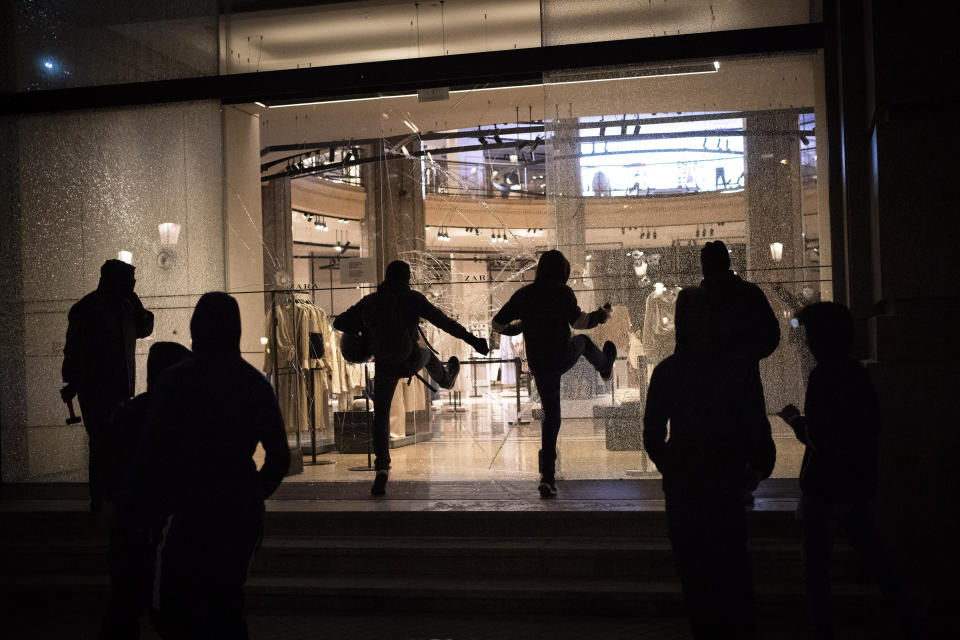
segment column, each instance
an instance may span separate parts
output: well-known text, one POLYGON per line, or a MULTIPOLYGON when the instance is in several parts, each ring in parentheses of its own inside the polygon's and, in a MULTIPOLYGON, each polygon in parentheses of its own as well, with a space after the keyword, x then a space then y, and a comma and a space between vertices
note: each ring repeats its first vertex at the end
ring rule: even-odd
POLYGON ((382 279, 387 264, 394 260, 403 260, 411 264, 416 281, 416 267, 426 247, 425 211, 420 158, 389 158, 361 165, 361 177, 367 193, 364 225, 369 256, 376 256, 378 277, 382 279))

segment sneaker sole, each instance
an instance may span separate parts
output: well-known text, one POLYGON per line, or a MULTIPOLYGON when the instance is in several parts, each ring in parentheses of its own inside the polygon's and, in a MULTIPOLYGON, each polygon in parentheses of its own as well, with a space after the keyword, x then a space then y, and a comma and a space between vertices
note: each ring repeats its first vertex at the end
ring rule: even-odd
POLYGON ((606 382, 611 380, 613 376, 613 361, 616 359, 617 353, 616 345, 609 341, 606 341, 602 350, 604 354, 611 362, 610 370, 605 375, 601 373, 601 379, 606 382), (611 348, 607 349, 608 343, 611 348))

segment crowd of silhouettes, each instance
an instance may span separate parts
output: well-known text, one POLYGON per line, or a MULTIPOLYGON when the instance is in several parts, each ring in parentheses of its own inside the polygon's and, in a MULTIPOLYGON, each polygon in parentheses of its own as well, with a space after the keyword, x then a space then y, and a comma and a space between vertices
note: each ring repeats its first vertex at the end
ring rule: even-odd
MULTIPOLYGON (((92 511, 113 506, 108 556, 113 593, 100 638, 138 638, 142 613, 149 611, 155 627, 164 638, 247 638, 242 596, 248 568, 263 535, 264 501, 277 489, 288 469, 291 455, 275 393, 267 379, 240 356, 241 317, 236 300, 222 292, 207 293, 198 300, 190 324, 193 351, 173 342, 156 342, 148 351, 146 392, 135 397, 135 343, 153 331, 153 317, 134 292, 134 267, 109 259, 102 267, 99 287, 71 308, 63 364, 64 402, 78 396, 89 443, 89 479, 92 511), (252 457, 259 444, 266 454, 259 470, 252 457)), ((716 240, 701 249, 702 283, 681 291, 676 302, 676 349, 652 371, 643 421, 643 444, 662 476, 670 541, 694 638, 755 638, 754 603, 744 500, 773 470, 776 456, 758 364, 779 346, 779 324, 762 290, 731 272, 727 246, 716 240)), ((878 400, 864 368, 852 357, 853 323, 849 310, 836 303, 816 303, 797 313, 817 365, 810 374, 804 412, 789 404, 779 413, 806 447, 800 475, 803 571, 812 628, 818 638, 832 638, 828 565, 835 537, 845 532, 909 627, 913 617, 901 584, 886 561, 873 523, 872 500, 877 488, 878 400)), ((425 369, 442 388, 453 387, 461 366, 456 356, 442 363, 418 328, 422 318, 486 356, 489 346, 410 287, 410 265, 394 260, 376 290, 336 317, 344 357, 353 363, 374 359, 372 436, 375 458, 374 495, 385 495, 390 466, 389 413, 397 383, 425 369)), ((609 303, 584 313, 569 285, 570 264, 560 251, 549 250, 540 257, 534 282, 519 289, 493 317, 492 330, 507 335, 524 334, 529 366, 543 407, 538 490, 543 499, 557 496, 556 470, 562 376, 584 356, 603 380, 610 380, 618 349, 609 340, 599 349, 587 335, 570 333, 604 324, 612 314, 609 303)))

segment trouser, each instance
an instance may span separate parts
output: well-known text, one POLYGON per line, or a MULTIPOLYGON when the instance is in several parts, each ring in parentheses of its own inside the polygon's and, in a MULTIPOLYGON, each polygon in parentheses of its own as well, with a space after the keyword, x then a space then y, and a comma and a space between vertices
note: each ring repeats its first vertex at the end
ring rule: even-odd
POLYGON ((912 615, 901 583, 888 563, 878 534, 875 529, 872 505, 869 501, 854 503, 834 503, 803 496, 800 507, 803 562, 803 575, 809 615, 813 633, 816 638, 833 638, 830 598, 829 570, 830 558, 834 542, 838 535, 844 534, 857 552, 865 569, 877 582, 884 595, 896 609, 900 623, 909 626, 912 622, 912 615))
POLYGON ((162 534, 162 528, 136 521, 121 511, 116 513, 111 529, 107 555, 109 571, 111 578, 111 603, 103 622, 99 638, 103 640, 135 639, 139 637, 139 622, 141 614, 150 607, 152 601, 156 559, 156 548, 162 534))
POLYGON ((560 383, 562 375, 571 369, 581 356, 585 357, 599 373, 608 363, 606 357, 587 335, 578 334, 570 339, 558 365, 553 368, 538 367, 532 371, 542 406, 543 414, 541 429, 541 449, 539 455, 539 470, 541 474, 551 476, 555 474, 556 456, 556 446, 561 423, 560 383))
POLYGON ((745 639, 755 638, 752 577, 747 545, 745 513, 738 495, 685 504, 667 500, 668 526, 675 564, 681 581, 684 602, 694 639, 734 638, 745 639))
POLYGON ((410 378, 425 367, 432 378, 442 387, 448 387, 451 382, 445 366, 429 349, 419 347, 412 357, 404 363, 391 365, 377 364, 373 383, 374 413, 372 436, 375 459, 374 467, 378 470, 386 470, 390 468, 389 431, 390 409, 398 381, 403 378, 410 378))
POLYGON ((106 440, 109 433, 110 422, 117 407, 124 399, 110 400, 81 393, 78 397, 83 424, 88 437, 88 483, 92 509, 98 509, 107 495, 110 469, 109 452, 109 444, 106 440))
POLYGON ((214 513, 192 517, 172 516, 161 546, 159 569, 159 603, 158 630, 163 638, 197 640, 213 638, 247 640, 248 634, 243 612, 244 606, 243 588, 252 558, 262 538, 263 509, 259 512, 243 515, 214 513))

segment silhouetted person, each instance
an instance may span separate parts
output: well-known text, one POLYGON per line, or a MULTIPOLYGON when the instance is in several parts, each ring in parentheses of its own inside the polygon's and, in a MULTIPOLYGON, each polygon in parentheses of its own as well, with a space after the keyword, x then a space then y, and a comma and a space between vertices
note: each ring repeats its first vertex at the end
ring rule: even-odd
POLYGON ((606 341, 601 352, 590 338, 582 334, 571 337, 570 326, 579 329, 590 329, 606 321, 610 313, 609 304, 589 313, 582 312, 573 291, 566 283, 570 274, 570 264, 560 251, 550 250, 540 256, 534 282, 518 290, 493 318, 492 329, 507 336, 523 333, 530 367, 542 404, 541 448, 538 459, 541 478, 538 489, 542 497, 556 496, 556 446, 561 423, 560 384, 562 375, 573 367, 581 356, 585 357, 606 381, 610 379, 616 355, 616 346, 611 341, 606 341))
POLYGON ((111 259, 102 264, 98 288, 74 304, 69 311, 62 374, 66 386, 61 392, 64 401, 69 402, 74 396, 78 396, 83 423, 88 436, 88 476, 92 511, 99 511, 104 497, 107 470, 102 459, 100 443, 114 412, 121 402, 133 396, 135 392, 136 364, 135 360, 136 340, 151 335, 155 316, 144 308, 135 292, 135 267, 119 260, 111 259))
POLYGON ((886 561, 879 536, 875 530, 872 501, 877 489, 877 444, 881 420, 877 395, 864 367, 851 356, 854 333, 853 319, 848 309, 839 303, 820 302, 799 311, 798 320, 805 329, 807 342, 817 362, 809 377, 803 415, 794 405, 786 405, 779 414, 793 429, 798 439, 806 445, 800 475, 803 572, 812 628, 816 638, 833 638, 830 605, 829 564, 834 539, 844 533, 860 556, 866 569, 877 578, 884 593, 899 610, 901 624, 908 626, 914 622, 899 581, 886 561))
POLYGON ((135 639, 139 637, 139 617, 152 603, 157 546, 162 536, 164 513, 156 508, 157 496, 142 495, 124 496, 123 485, 130 473, 145 426, 152 388, 163 371, 184 361, 191 356, 190 350, 179 344, 171 342, 156 342, 150 348, 147 363, 147 391, 137 396, 120 407, 101 443, 104 450, 104 461, 109 464, 109 484, 106 498, 114 503, 114 509, 107 557, 111 578, 111 604, 100 634, 101 639, 135 639))
POLYGON ((662 474, 670 538, 694 638, 754 638, 753 594, 742 495, 761 479, 768 477, 774 467, 775 451, 766 414, 764 398, 756 366, 732 353, 714 334, 715 322, 708 292, 696 287, 679 292, 676 310, 676 351, 655 367, 648 390, 643 432, 644 446, 662 474))
POLYGON ((204 293, 196 305, 190 324, 194 357, 162 374, 151 391, 145 431, 138 450, 133 475, 127 489, 133 495, 156 496, 157 506, 170 515, 159 558, 159 602, 164 638, 247 638, 242 589, 252 557, 262 535, 265 499, 280 485, 291 459, 283 422, 273 390, 260 372, 242 359, 240 351, 241 323, 237 301, 223 292, 204 293), (265 450, 265 460, 259 472, 252 457, 259 442, 265 450))
POLYGON ((447 333, 464 341, 479 353, 486 355, 489 351, 486 340, 473 335, 465 328, 433 305, 420 293, 410 288, 410 265, 398 260, 387 265, 384 282, 378 285, 376 292, 369 294, 338 316, 334 322, 334 328, 358 339, 366 353, 363 357, 351 356, 352 361, 362 361, 372 355, 375 359, 373 441, 376 475, 371 491, 373 495, 384 495, 391 461, 389 450, 389 424, 390 408, 398 381, 403 378, 409 378, 424 368, 441 387, 452 388, 460 369, 459 359, 451 357, 446 365, 438 360, 431 350, 418 345, 419 318, 423 318, 447 333))
POLYGON ((701 250, 701 263, 703 278, 700 286, 710 293, 711 302, 716 306, 714 313, 716 325, 714 332, 733 352, 757 364, 776 350, 780 340, 780 330, 779 323, 763 291, 755 284, 745 281, 730 270, 729 252, 725 244, 719 240, 706 243, 701 250))

